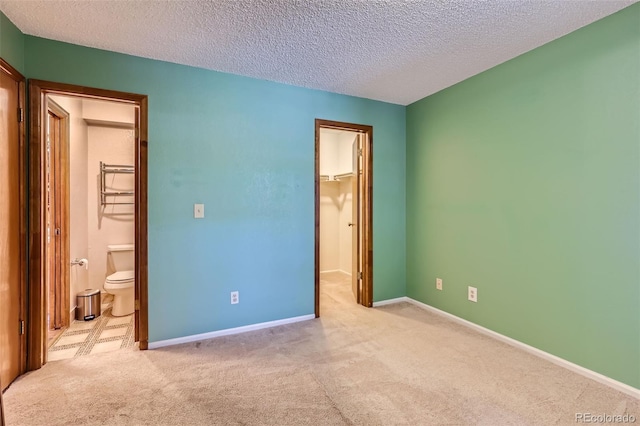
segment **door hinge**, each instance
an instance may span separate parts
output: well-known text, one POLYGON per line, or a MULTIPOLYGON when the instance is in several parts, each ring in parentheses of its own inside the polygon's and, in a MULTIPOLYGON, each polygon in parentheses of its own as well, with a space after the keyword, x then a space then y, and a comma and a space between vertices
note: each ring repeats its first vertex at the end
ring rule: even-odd
POLYGON ((361 156, 363 155, 363 151, 362 149, 358 149, 357 154, 359 155, 357 156, 361 156))
POLYGON ((135 300, 135 310, 140 310, 140 302, 139 300, 135 300))
POLYGON ((361 280, 363 279, 363 274, 362 272, 358 272, 358 279, 361 280))
POLYGON ((18 110, 18 122, 23 122, 24 118, 24 112, 23 108, 19 107, 18 110))
POLYGON ((20 320, 19 323, 19 327, 20 335, 24 335, 25 333, 25 322, 24 320, 20 320))

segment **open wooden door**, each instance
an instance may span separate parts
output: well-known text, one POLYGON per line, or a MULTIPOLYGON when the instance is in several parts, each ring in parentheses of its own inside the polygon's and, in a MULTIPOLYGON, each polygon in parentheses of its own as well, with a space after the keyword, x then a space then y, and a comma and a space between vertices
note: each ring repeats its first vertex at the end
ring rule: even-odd
POLYGON ((0 59, 0 385, 0 392, 9 386, 15 378, 24 372, 26 367, 26 346, 24 320, 26 297, 26 284, 24 280, 26 236, 25 231, 24 177, 23 114, 24 78, 5 62, 0 59))
POLYGON ((48 334, 49 340, 70 324, 69 303, 70 262, 69 253, 70 230, 69 217, 69 113, 47 96, 46 151, 46 177, 47 263, 46 279, 48 295, 48 334))
POLYGON ((362 212, 363 208, 362 197, 363 193, 362 188, 363 179, 362 170, 362 144, 361 135, 357 134, 352 146, 353 177, 352 178, 352 216, 351 220, 352 242, 352 290, 355 300, 359 305, 362 301, 362 261, 363 247, 362 240, 363 234, 362 230, 363 218, 362 212))
POLYGON ((62 282, 59 269, 61 262, 61 225, 62 207, 58 201, 58 197, 60 178, 60 118, 48 110, 47 123, 47 194, 46 198, 47 218, 47 285, 49 296, 48 319, 48 329, 53 330, 62 328, 62 313, 60 295, 62 282))

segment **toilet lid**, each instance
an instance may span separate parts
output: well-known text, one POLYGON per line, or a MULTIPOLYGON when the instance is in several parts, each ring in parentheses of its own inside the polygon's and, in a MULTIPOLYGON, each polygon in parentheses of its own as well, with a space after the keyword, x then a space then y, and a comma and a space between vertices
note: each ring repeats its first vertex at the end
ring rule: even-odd
POLYGON ((135 277, 135 272, 133 271, 119 271, 112 274, 107 277, 107 281, 112 282, 120 282, 133 280, 135 277))

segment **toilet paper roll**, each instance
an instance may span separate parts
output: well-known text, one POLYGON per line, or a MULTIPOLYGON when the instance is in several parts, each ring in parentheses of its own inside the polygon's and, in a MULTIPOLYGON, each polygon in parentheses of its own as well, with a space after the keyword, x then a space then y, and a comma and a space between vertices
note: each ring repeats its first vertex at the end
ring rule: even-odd
POLYGON ((88 266, 89 262, 88 259, 84 258, 83 258, 81 259, 80 259, 79 263, 80 265, 84 265, 86 270, 88 270, 88 266))

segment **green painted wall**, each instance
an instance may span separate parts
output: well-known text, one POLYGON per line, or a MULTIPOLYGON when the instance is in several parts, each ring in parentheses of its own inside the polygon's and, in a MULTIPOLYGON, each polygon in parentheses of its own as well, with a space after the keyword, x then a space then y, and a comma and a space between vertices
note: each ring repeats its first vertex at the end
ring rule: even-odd
POLYGON ((24 74, 24 36, 20 30, 0 11, 0 57, 2 58, 15 68, 21 73, 24 74))
POLYGON ((374 130, 374 301, 405 295, 406 248, 405 209, 405 107, 156 61, 27 36, 25 63, 28 77, 149 95, 149 274, 150 342, 314 313, 314 119, 318 118, 372 125, 374 130), (193 217, 193 203, 205 203, 206 218, 196 221, 193 217), (240 291, 240 304, 230 305, 230 291, 240 291))
POLYGON ((407 107, 407 295, 458 316, 640 389, 640 3, 407 107), (478 304, 465 300, 468 285, 478 287, 478 304), (444 279, 444 291, 435 290, 435 277, 444 279))

